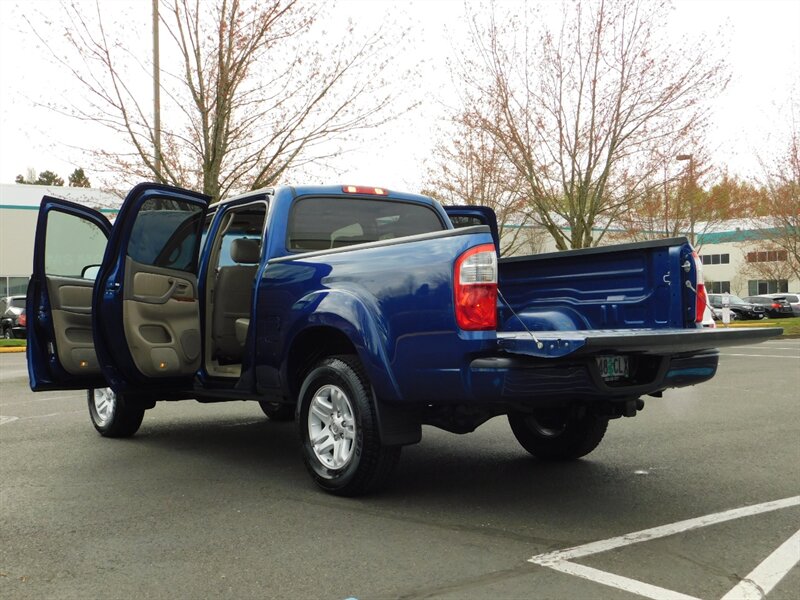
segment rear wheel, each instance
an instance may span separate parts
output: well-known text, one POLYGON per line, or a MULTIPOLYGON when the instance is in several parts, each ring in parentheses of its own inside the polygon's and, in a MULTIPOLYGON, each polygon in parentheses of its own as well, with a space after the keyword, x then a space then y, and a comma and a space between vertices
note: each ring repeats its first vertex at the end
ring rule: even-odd
POLYGON ((118 394, 110 388, 97 388, 87 390, 88 407, 91 420, 95 428, 102 436, 116 438, 129 437, 135 434, 142 422, 145 410, 129 401, 124 394, 118 394))
POLYGON ((295 407, 294 405, 277 402, 267 401, 259 401, 259 405, 264 413, 270 420, 277 421, 290 421, 294 419, 295 407))
POLYGON ((14 339, 14 335, 12 330, 9 328, 5 328, 3 331, 3 336, 1 336, 5 339, 14 339))
POLYGON ((571 417, 565 412, 511 413, 508 418, 513 434, 522 446, 535 457, 545 460, 570 460, 579 458, 588 454, 595 449, 603 438, 608 424, 608 418, 589 414, 579 417, 571 417))
POLYGON ((342 496, 354 496, 377 490, 388 483, 400 457, 401 446, 386 446, 381 443, 370 385, 357 357, 348 355, 325 358, 307 375, 300 393, 300 408, 298 426, 302 444, 304 461, 314 481, 325 491, 342 496))

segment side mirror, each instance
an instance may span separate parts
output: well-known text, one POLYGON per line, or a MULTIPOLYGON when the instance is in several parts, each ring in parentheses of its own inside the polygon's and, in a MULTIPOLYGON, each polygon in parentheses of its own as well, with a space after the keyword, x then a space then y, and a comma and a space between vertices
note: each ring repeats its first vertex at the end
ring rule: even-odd
POLYGON ((81 273, 81 278, 95 280, 99 272, 100 265, 89 265, 84 267, 81 273))

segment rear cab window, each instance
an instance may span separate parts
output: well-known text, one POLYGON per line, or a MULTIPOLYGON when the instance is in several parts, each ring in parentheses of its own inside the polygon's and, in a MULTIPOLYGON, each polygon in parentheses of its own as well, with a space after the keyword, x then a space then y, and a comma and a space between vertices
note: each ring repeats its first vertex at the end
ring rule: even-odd
POLYGON ((447 229, 438 213, 431 207, 411 202, 387 199, 327 197, 307 197, 298 199, 294 204, 290 215, 287 248, 293 252, 306 252, 324 250, 371 242, 389 240, 414 235, 441 231, 447 229))
POLYGON ((8 308, 24 309, 26 301, 25 298, 11 298, 8 303, 8 308))

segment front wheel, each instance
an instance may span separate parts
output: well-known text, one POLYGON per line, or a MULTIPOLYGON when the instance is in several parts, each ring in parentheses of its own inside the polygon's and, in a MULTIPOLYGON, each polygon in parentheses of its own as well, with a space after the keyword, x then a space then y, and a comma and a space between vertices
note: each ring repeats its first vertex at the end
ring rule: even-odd
POLYGON ((5 339, 14 339, 13 331, 9 328, 4 328, 2 337, 5 339))
POLYGON ((110 388, 96 388, 87 390, 88 407, 91 420, 96 430, 104 437, 119 438, 129 437, 135 434, 139 428, 143 419, 145 409, 135 405, 122 394, 118 394, 110 388))
POLYGON ((377 418, 368 380, 357 357, 348 355, 325 358, 307 375, 300 392, 298 422, 305 464, 317 485, 329 493, 345 496, 354 496, 377 490, 387 484, 398 462, 401 451, 401 446, 384 446, 380 440, 377 418))
POLYGON ((521 445, 532 455, 542 460, 572 460, 587 455, 595 449, 603 438, 608 424, 608 418, 587 414, 579 418, 569 417, 565 412, 540 412, 538 413, 509 413, 508 418, 513 434, 521 445))

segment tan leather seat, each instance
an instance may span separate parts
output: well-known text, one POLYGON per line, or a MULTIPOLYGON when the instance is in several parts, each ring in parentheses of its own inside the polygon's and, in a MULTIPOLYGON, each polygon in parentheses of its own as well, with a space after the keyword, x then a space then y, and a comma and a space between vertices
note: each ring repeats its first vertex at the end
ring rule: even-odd
POLYGON ((251 306, 254 280, 260 258, 260 241, 256 239, 242 239, 233 240, 231 247, 231 259, 238 264, 219 268, 214 296, 214 305, 212 319, 212 337, 216 349, 215 356, 221 364, 241 363, 242 353, 242 345, 236 337, 236 319, 249 319, 251 306))

